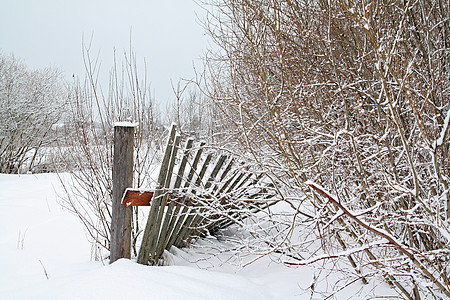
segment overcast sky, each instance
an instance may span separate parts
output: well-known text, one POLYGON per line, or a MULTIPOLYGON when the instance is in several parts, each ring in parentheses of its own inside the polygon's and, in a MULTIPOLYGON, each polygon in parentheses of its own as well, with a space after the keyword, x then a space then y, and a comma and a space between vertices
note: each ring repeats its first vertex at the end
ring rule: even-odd
POLYGON ((114 48, 119 55, 130 47, 130 30, 132 43, 139 62, 145 57, 147 62, 148 76, 154 97, 162 104, 172 97, 170 79, 175 83, 181 78, 190 78, 194 77, 193 64, 201 68, 200 58, 207 47, 207 37, 199 22, 204 14, 203 10, 192 0, 18 0, 1 0, 0 33, 0 50, 5 54, 12 53, 31 68, 38 68, 52 66, 60 68, 67 78, 83 74, 84 70, 82 56, 82 37, 88 41, 93 34, 92 50, 95 55, 100 51, 103 74, 107 75, 111 66, 114 48))

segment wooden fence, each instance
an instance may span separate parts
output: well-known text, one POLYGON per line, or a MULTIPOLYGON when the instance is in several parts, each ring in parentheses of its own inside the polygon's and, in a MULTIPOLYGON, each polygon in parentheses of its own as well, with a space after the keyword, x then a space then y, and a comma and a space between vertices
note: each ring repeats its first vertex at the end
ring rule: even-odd
MULTIPOLYGON (((119 200, 114 198, 117 203, 113 204, 113 218, 112 223, 119 222, 118 226, 111 226, 111 234, 119 232, 123 233, 124 238, 110 239, 118 245, 111 245, 111 263, 119 257, 129 257, 129 239, 131 221, 127 220, 128 210, 132 205, 149 205, 150 209, 137 260, 140 264, 160 265, 165 250, 169 250, 173 246, 180 248, 188 245, 199 236, 217 231, 233 224, 243 225, 245 218, 252 214, 264 209, 276 202, 277 194, 275 190, 262 174, 257 175, 241 164, 233 157, 217 150, 213 150, 206 147, 204 141, 194 145, 193 139, 186 140, 183 148, 181 144, 181 137, 176 134, 176 127, 172 126, 161 165, 156 189, 145 191, 131 189, 132 183, 127 181, 128 186, 124 187, 122 183, 125 180, 114 179, 113 191, 117 189, 122 191, 123 197, 119 200), (114 206, 120 206, 121 216, 117 218, 114 214, 114 206)), ((126 177, 130 175, 126 172, 114 172, 119 168, 129 168, 128 164, 119 167, 120 159, 117 166, 113 167, 113 175, 126 177)), ((126 148, 114 144, 120 149, 126 148)), ((128 146, 133 143, 128 141, 128 146)))

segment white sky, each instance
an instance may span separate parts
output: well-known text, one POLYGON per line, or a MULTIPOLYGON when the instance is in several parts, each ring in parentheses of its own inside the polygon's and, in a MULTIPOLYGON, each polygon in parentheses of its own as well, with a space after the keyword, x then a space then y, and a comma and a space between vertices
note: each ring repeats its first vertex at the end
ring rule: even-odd
POLYGON ((102 74, 107 78, 111 66, 114 49, 117 57, 121 56, 124 50, 129 50, 131 33, 132 44, 137 57, 140 69, 144 70, 143 59, 147 61, 147 76, 152 88, 152 94, 163 106, 166 101, 173 98, 170 80, 176 84, 179 78, 194 78, 193 65, 201 69, 200 58, 207 49, 207 37, 199 22, 204 14, 202 9, 192 0, 0 0, 2 14, 0 18, 0 50, 5 54, 12 53, 31 68, 37 68, 53 66, 61 69, 68 79, 74 74, 82 77, 84 70, 82 58, 82 36, 88 42, 93 33, 92 53, 94 57, 100 50, 100 58, 102 62, 102 74))

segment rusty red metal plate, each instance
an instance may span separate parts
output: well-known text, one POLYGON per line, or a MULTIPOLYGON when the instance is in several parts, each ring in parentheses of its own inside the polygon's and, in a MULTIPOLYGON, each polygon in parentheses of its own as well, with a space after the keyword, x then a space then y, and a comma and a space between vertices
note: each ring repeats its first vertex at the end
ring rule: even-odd
POLYGON ((122 201, 122 205, 129 206, 149 206, 154 193, 154 191, 145 191, 133 190, 127 189, 123 197, 122 201))

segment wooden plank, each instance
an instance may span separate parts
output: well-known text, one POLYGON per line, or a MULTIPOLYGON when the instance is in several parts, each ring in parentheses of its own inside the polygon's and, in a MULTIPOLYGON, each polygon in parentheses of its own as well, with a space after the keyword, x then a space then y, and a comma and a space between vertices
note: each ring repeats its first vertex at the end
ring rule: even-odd
MULTIPOLYGON (((175 222, 178 218, 178 214, 179 210, 178 206, 174 210, 174 208, 178 201, 170 201, 167 209, 165 215, 164 221, 159 239, 156 250, 156 257, 162 257, 164 250, 167 246, 170 236, 175 226, 175 222)), ((193 144, 193 139, 188 139, 186 145, 183 155, 183 157, 179 167, 176 179, 173 188, 175 192, 180 188, 183 178, 185 170, 188 160, 190 150, 193 144)))
POLYGON ((114 150, 112 174, 113 185, 112 192, 112 209, 111 232, 110 259, 110 264, 121 258, 131 258, 131 228, 132 208, 121 205, 123 193, 126 189, 132 187, 133 181, 133 162, 134 140, 134 126, 118 125, 114 127, 114 150))
POLYGON ((149 261, 150 255, 151 244, 154 237, 155 233, 158 229, 155 228, 158 215, 162 200, 163 194, 161 188, 163 188, 165 184, 169 165, 176 133, 176 125, 173 123, 170 133, 165 151, 163 160, 161 166, 160 172, 158 178, 158 189, 154 195, 155 201, 151 201, 151 206, 143 236, 141 245, 137 259, 138 263, 147 265, 149 261))
MULTIPOLYGON (((152 259, 152 263, 156 263, 161 257, 157 257, 157 249, 158 241, 161 237, 161 231, 165 231, 165 228, 161 228, 165 210, 162 204, 167 204, 168 200, 168 193, 164 193, 162 200, 161 198, 160 208, 155 222, 152 240, 150 242, 150 254, 152 259)), ((177 135, 175 138, 170 157, 168 168, 166 172, 166 177, 164 185, 166 189, 170 188, 173 175, 173 170, 175 165, 177 154, 181 140, 181 136, 177 135)))
POLYGON ((217 161, 213 170, 204 188, 206 190, 208 190, 213 183, 216 178, 217 175, 220 170, 225 162, 225 161, 227 158, 227 156, 225 155, 221 155, 217 161))

